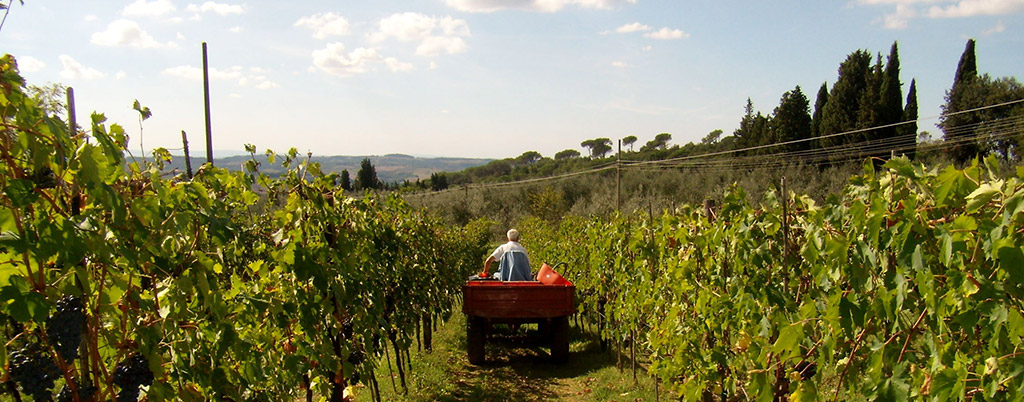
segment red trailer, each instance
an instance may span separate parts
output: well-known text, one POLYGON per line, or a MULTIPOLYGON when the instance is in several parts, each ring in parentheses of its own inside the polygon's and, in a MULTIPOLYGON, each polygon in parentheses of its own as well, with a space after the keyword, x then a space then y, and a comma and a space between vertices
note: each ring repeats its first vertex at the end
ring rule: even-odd
POLYGON ((493 324, 502 323, 513 324, 538 323, 542 334, 547 334, 550 341, 552 361, 563 362, 568 358, 569 315, 576 313, 575 298, 575 286, 546 266, 538 274, 540 281, 521 281, 506 282, 494 280, 470 280, 463 286, 464 298, 463 311, 467 318, 467 352, 471 364, 482 364, 485 359, 484 346, 493 324))

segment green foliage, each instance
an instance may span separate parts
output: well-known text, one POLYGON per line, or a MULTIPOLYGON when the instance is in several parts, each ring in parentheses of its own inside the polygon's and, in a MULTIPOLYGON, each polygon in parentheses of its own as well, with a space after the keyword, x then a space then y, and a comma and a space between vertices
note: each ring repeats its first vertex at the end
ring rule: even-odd
MULTIPOLYGON (((819 131, 819 137, 853 130, 858 128, 859 112, 863 95, 867 88, 867 78, 871 72, 870 64, 871 56, 867 51, 859 50, 850 54, 845 61, 840 64, 838 80, 833 85, 829 95, 828 100, 823 109, 819 131)), ((822 138, 819 143, 824 147, 839 145, 844 143, 845 139, 831 137, 833 138, 822 138)))
POLYGON ((622 145, 625 146, 630 147, 630 151, 632 151, 632 147, 634 143, 638 140, 637 136, 633 135, 630 135, 623 138, 622 139, 622 145))
POLYGON ((902 121, 906 123, 898 127, 899 146, 906 149, 905 153, 909 158, 914 159, 916 155, 917 136, 918 124, 917 126, 918 110, 916 80, 912 80, 909 88, 905 107, 903 113, 903 117, 902 121))
POLYGON ((577 158, 581 155, 579 151, 572 149, 566 149, 555 154, 554 157, 555 160, 560 160, 577 158))
POLYGON ((349 171, 347 170, 342 170, 340 178, 340 187, 344 190, 349 191, 353 191, 353 186, 349 171))
POLYGON ((530 254, 536 260, 566 262, 563 274, 576 284, 582 313, 601 324, 604 338, 635 342, 653 372, 681 399, 766 400, 778 399, 987 400, 1018 400, 1024 396, 1024 307, 1024 275, 1020 274, 1024 256, 1024 168, 1004 179, 997 159, 987 158, 983 166, 929 170, 904 158, 894 158, 878 169, 868 161, 862 174, 852 178, 843 192, 820 203, 794 193, 767 192, 760 207, 751 205, 741 187, 731 187, 713 216, 686 204, 660 215, 646 213, 608 218, 566 218, 556 225, 536 218, 517 225, 523 233, 531 233, 530 254))
POLYGON ((946 93, 942 116, 939 125, 944 133, 944 138, 950 145, 950 156, 959 163, 963 164, 978 156, 983 157, 994 150, 1006 159, 1019 160, 1019 151, 1015 151, 1020 141, 1013 136, 1007 137, 1005 132, 1021 129, 1020 117, 1024 115, 1024 106, 1019 104, 983 110, 971 111, 979 108, 1024 99, 1024 87, 1013 77, 992 79, 988 74, 978 75, 974 52, 975 43, 972 38, 967 44, 959 62, 952 88, 946 93))
MULTIPOLYGON (((489 235, 486 222, 453 227, 414 210, 397 197, 346 198, 319 165, 300 158, 294 149, 280 157, 269 151, 270 161, 284 166, 287 172, 278 180, 261 173, 253 146, 245 172, 231 172, 206 164, 191 179, 163 176, 159 164, 170 157, 164 149, 153 153, 155 162, 141 165, 124 161, 129 136, 119 125, 107 125, 102 115, 92 115, 92 139, 69 135, 66 123, 43 112, 27 93, 11 56, 0 59, 0 254, 0 317, 4 360, 40 345, 61 371, 56 386, 97 390, 97 400, 111 400, 134 375, 152 371, 152 383, 145 392, 147 400, 295 400, 310 393, 331 397, 358 381, 374 387, 379 358, 386 353, 405 356, 423 330, 424 318, 442 319, 450 313, 466 276, 477 269, 489 235), (58 352, 48 341, 58 301, 68 295, 82 299, 86 320, 81 332, 81 353, 58 352), (62 149, 67 158, 54 157, 62 149)), ((7 367, 0 365, 0 377, 7 378, 7 367)))
POLYGON ((369 158, 364 158, 361 164, 360 170, 357 173, 356 188, 362 190, 380 189, 381 185, 380 181, 378 180, 376 170, 369 158))
MULTIPOLYGON (((823 110, 828 101, 829 94, 828 93, 827 83, 823 83, 818 91, 813 112, 811 125, 812 137, 818 137, 821 135, 820 128, 823 110)), ((816 142, 813 146, 817 147, 816 142)))
POLYGON ((662 150, 666 148, 668 144, 672 137, 670 133, 660 133, 655 136, 655 138, 648 142, 641 148, 641 152, 654 150, 658 149, 662 150))
POLYGON ((595 138, 597 139, 586 140, 581 143, 582 147, 589 149, 592 158, 596 159, 604 157, 608 152, 612 150, 611 145, 611 140, 607 138, 595 138))
MULTIPOLYGON (((793 91, 788 91, 782 95, 779 106, 775 108, 769 124, 773 140, 779 143, 811 139, 811 119, 808 100, 797 85, 793 91)), ((802 151, 810 148, 810 143, 806 141, 787 145, 773 150, 773 152, 786 151, 802 151)))

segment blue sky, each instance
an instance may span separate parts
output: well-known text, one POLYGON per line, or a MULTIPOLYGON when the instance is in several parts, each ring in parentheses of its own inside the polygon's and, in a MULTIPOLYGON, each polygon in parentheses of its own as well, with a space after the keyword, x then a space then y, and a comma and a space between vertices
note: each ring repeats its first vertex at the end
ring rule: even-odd
MULTIPOLYGON (((325 1, 147 0, 102 2, 27 0, 14 4, 0 33, 0 51, 17 56, 23 75, 34 85, 57 82, 74 87, 80 117, 97 110, 129 130, 132 151, 139 154, 139 116, 130 108, 136 98, 154 114, 141 126, 144 147, 181 148, 181 130, 188 132, 194 156, 202 153, 204 138, 201 43, 208 42, 214 146, 219 150, 241 150, 244 143, 281 152, 291 147, 318 155, 372 155, 399 153, 427 156, 505 158, 533 150, 548 156, 565 149, 583 150, 579 142, 600 137, 616 139, 635 134, 641 144, 666 131, 677 145, 699 140, 715 128, 730 133, 738 126, 748 96, 762 113, 770 114, 783 93, 799 85, 812 103, 821 83, 834 83, 839 62, 858 48, 885 55, 894 41, 899 43, 904 96, 912 78, 917 80, 921 117, 937 117, 967 38, 976 38, 979 70, 997 77, 1018 76, 1024 67, 1024 0, 685 1, 681 0, 426 0, 325 1)), ((939 137, 932 119, 920 127, 939 137)))

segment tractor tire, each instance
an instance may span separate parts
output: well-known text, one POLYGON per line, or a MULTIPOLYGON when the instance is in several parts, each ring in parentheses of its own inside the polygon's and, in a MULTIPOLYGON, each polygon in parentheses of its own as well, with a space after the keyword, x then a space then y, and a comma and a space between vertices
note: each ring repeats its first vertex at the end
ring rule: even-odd
POLYGON ((553 362, 558 363, 563 363, 568 360, 569 350, 569 323, 568 316, 562 316, 551 319, 551 357, 553 362))
POLYGON ((485 349, 484 347, 486 339, 486 322, 484 318, 480 317, 469 316, 467 319, 467 352, 469 362, 474 365, 480 365, 484 363, 485 359, 485 349))

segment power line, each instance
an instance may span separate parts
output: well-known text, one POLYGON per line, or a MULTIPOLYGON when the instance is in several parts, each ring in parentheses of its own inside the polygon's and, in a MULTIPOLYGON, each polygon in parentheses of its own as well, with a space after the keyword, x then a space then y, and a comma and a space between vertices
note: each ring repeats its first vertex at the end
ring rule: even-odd
POLYGON ((459 190, 515 187, 529 184, 563 179, 610 170, 617 167, 628 170, 649 171, 683 169, 692 169, 705 171, 765 168, 796 162, 816 166, 894 153, 900 154, 922 148, 950 147, 973 142, 983 138, 990 141, 999 141, 1017 137, 1024 137, 1024 115, 978 122, 954 128, 945 133, 946 139, 935 145, 917 144, 916 137, 912 143, 904 137, 894 137, 821 147, 797 151, 786 151, 760 155, 741 155, 752 151, 841 137, 928 121, 966 113, 970 113, 1023 103, 1024 99, 1017 100, 919 119, 853 130, 816 137, 680 157, 653 161, 623 160, 604 164, 587 170, 545 177, 498 183, 473 184, 434 192, 411 193, 404 196, 417 196, 436 195, 459 190), (731 154, 742 154, 727 158, 714 158, 731 154), (980 134, 975 134, 981 128, 985 130, 980 134))

